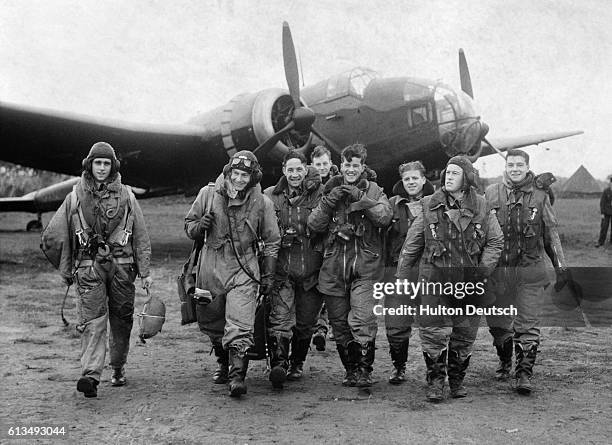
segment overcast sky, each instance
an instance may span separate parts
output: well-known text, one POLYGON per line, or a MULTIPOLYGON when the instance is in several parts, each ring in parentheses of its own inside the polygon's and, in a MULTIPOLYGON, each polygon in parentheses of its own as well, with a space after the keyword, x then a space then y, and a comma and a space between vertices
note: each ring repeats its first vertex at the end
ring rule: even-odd
MULTIPOLYGON (((306 85, 357 65, 370 67, 387 76, 411 76, 440 79, 459 89, 457 51, 461 46, 466 51, 477 105, 493 136, 509 136, 561 130, 584 129, 585 135, 543 144, 550 149, 533 148, 531 166, 536 172, 551 171, 560 176, 570 176, 581 163, 599 180, 612 173, 612 158, 609 144, 612 115, 612 2, 608 0, 469 0, 304 1, 268 0, 254 1, 202 0, 186 1, 0 0, 0 100, 137 122, 182 123, 197 113, 225 103, 238 93, 272 87, 285 87, 281 45, 282 20, 288 20, 301 58, 306 85)), ((477 163, 484 177, 501 173, 501 160, 490 155, 477 163)))

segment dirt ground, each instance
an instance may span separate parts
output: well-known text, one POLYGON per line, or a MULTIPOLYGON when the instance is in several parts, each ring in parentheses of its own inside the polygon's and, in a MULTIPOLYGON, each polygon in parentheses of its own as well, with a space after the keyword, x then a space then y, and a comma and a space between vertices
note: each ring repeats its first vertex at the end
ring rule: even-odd
MULTIPOLYGON (((536 390, 529 398, 516 395, 508 382, 495 381, 496 356, 487 330, 481 328, 466 380, 469 397, 436 404, 425 402, 425 370, 417 334, 410 345, 407 383, 397 388, 385 382, 391 367, 383 323, 380 319, 374 376, 377 382, 369 391, 341 387, 341 364, 330 341, 325 352, 310 351, 303 380, 287 384, 284 391, 273 391, 266 378, 265 361, 252 362, 247 376, 248 394, 238 401, 227 396, 226 385, 214 385, 209 378, 215 367, 210 345, 194 325, 182 326, 174 280, 191 245, 182 233, 182 219, 191 201, 182 197, 165 197, 141 202, 152 234, 154 254, 154 293, 166 300, 167 320, 162 333, 140 346, 134 329, 127 371, 128 385, 120 388, 110 387, 110 370, 105 369, 97 399, 86 399, 75 390, 79 372, 79 340, 73 325, 64 329, 59 314, 64 291, 60 279, 38 250, 39 235, 23 230, 30 215, 0 214, 0 345, 2 382, 0 394, 0 442, 7 442, 9 427, 50 426, 64 427, 65 435, 39 441, 44 442, 140 444, 151 443, 195 444, 256 443, 569 443, 612 443, 612 330, 609 318, 586 329, 577 310, 567 312, 555 326, 545 328, 536 368, 536 390)), ((612 249, 593 249, 598 217, 596 207, 592 216, 578 215, 581 223, 591 218, 592 231, 569 234, 573 222, 564 222, 571 240, 566 250, 571 265, 601 267, 602 275, 612 263, 612 249)), ((65 311, 69 321, 75 322, 74 289, 65 311)), ((146 297, 140 289, 137 294, 137 311, 141 310, 146 297)), ((35 437, 29 436, 13 443, 34 443, 35 437)), ((598 313, 597 305, 591 302, 590 312, 598 313)), ((571 201, 554 205, 572 207, 571 201)))

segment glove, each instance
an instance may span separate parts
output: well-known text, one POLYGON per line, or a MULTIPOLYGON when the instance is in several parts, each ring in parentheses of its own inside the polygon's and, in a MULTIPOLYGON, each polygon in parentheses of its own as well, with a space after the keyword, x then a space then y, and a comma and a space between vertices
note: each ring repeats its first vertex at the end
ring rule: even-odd
POLYGON ((569 269, 562 269, 558 268, 560 269, 556 269, 556 277, 557 275, 556 282, 554 288, 556 292, 560 292, 565 286, 568 282, 572 280, 572 278, 571 273, 569 269))
POLYGON ((74 280, 72 276, 67 276, 69 277, 63 276, 62 277, 62 282, 67 286, 71 286, 74 282, 74 280))
POLYGON ((346 191, 346 193, 350 202, 356 202, 360 200, 363 196, 365 192, 354 186, 344 185, 346 186, 342 186, 346 191))
POLYGON ((213 214, 211 213, 207 213, 201 218, 200 225, 201 230, 208 230, 211 228, 215 218, 213 214))
POLYGON ((260 294, 261 294, 267 297, 271 294, 273 287, 274 281, 274 277, 276 266, 277 258, 269 256, 264 256, 262 264, 262 272, 260 282, 261 282, 260 289, 260 294))
POLYGON ((345 197, 347 193, 345 186, 336 186, 338 187, 334 187, 326 197, 328 204, 335 207, 337 203, 345 197))

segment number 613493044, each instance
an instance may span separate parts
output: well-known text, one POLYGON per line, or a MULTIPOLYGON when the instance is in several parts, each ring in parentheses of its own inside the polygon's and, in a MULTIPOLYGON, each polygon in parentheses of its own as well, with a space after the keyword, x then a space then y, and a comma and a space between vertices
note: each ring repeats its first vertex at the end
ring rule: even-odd
POLYGON ((6 433, 10 436, 63 436, 66 434, 66 430, 64 426, 11 426, 6 433))

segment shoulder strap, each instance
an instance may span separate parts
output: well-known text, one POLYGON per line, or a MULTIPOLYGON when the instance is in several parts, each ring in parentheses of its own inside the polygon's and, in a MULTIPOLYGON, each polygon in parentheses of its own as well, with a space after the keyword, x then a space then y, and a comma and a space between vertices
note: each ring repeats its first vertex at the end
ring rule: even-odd
POLYGON ((81 247, 85 247, 87 245, 89 238, 89 231, 90 227, 87 223, 83 214, 76 190, 76 186, 75 185, 70 193, 70 203, 71 221, 73 226, 75 230, 75 234, 81 247))
POLYGON ((125 186, 123 193, 127 194, 127 198, 125 208, 122 219, 108 238, 108 243, 116 243, 122 246, 126 246, 132 233, 132 231, 134 220, 133 208, 136 206, 134 193, 129 186, 125 186))

